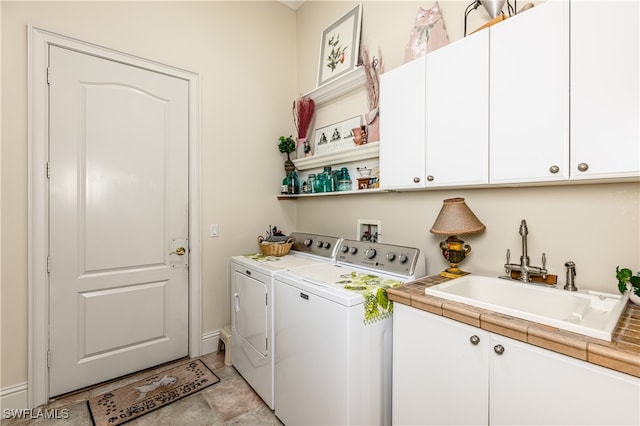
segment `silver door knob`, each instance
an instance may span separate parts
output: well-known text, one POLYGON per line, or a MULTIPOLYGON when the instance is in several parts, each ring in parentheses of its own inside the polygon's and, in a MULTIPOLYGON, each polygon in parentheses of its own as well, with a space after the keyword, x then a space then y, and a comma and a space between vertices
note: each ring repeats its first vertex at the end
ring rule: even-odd
POLYGON ((560 169, 559 168, 557 165, 552 165, 551 167, 550 165, 549 171, 553 174, 554 174, 558 173, 560 169))
POLYGON ((505 349, 502 345, 498 344, 499 345, 494 346, 494 352, 499 355, 502 355, 504 353, 505 349))
POLYGON ((480 338, 476 335, 472 335, 469 340, 474 345, 478 345, 480 341, 480 338))
POLYGON ((589 167, 587 163, 580 163, 577 165, 577 169, 582 172, 587 171, 589 167))
POLYGON ((427 180, 431 182, 432 181, 434 180, 434 176, 430 175, 428 175, 427 178, 427 180))
POLYGON ((418 177, 414 177, 413 180, 414 183, 418 183, 420 182, 420 178, 418 177))

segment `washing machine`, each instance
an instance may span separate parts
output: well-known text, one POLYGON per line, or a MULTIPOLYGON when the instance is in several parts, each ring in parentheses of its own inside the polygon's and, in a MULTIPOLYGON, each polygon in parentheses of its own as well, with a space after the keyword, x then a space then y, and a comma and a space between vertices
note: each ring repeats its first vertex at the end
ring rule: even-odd
POLYGON ((426 263, 419 249, 394 245, 350 240, 341 240, 336 256, 336 262, 320 264, 276 273, 275 290, 275 415, 286 425, 391 425, 392 306, 386 297, 386 288, 398 286, 426 275, 426 263))
POLYGON ((336 237, 297 232, 289 235, 294 238, 294 243, 288 255, 277 257, 252 254, 233 256, 231 260, 231 307, 232 317, 231 344, 232 364, 248 383, 272 410, 274 407, 274 330, 273 326, 274 284, 276 274, 294 268, 298 270, 322 264, 334 263, 336 252, 340 239, 336 237))

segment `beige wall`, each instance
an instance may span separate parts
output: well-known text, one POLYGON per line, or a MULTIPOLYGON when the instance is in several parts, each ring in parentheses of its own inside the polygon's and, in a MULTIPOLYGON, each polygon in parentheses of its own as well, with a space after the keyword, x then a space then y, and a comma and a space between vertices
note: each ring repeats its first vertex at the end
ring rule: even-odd
MULTIPOLYGON (((447 266, 437 245, 442 238, 428 233, 445 198, 461 196, 488 228, 484 233, 463 238, 472 245, 472 254, 462 265, 463 269, 481 274, 502 275, 506 249, 511 249, 511 262, 518 262, 521 251, 521 242, 518 230, 521 219, 527 219, 529 230, 529 253, 532 265, 541 265, 541 253, 546 252, 548 269, 564 284, 565 276, 564 262, 571 259, 577 264, 577 287, 616 292, 615 267, 621 264, 640 271, 639 228, 639 183, 621 183, 613 184, 425 191, 298 199, 297 227, 310 232, 329 233, 356 239, 357 219, 376 219, 382 222, 383 242, 410 245, 422 249, 426 256, 428 274, 436 274, 447 266)), ((388 2, 368 1, 363 3, 362 40, 376 56, 380 47, 387 72, 404 62, 404 51, 419 6, 430 7, 434 2, 388 2)), ((298 68, 298 93, 306 93, 314 88, 318 61, 319 35, 323 28, 352 8, 355 2, 307 2, 297 12, 298 68)), ((364 90, 322 107, 317 112, 315 126, 319 127, 366 112, 366 96, 364 90)), ((469 1, 439 1, 451 41, 459 40, 463 35, 464 10, 469 1)), ((481 8, 469 14, 469 30, 475 29, 490 18, 481 8)), ((469 78, 473 78, 473 70, 469 70, 469 78)), ((519 1, 519 8, 526 2, 519 1)))
POLYGON ((284 159, 277 149, 277 136, 293 132, 290 109, 295 93, 295 12, 276 2, 4 2, 0 3, 2 15, 2 141, 1 309, 0 388, 27 381, 28 292, 27 237, 28 194, 27 157, 27 24, 198 73, 201 80, 201 109, 203 286, 202 299, 203 333, 212 332, 229 323, 229 258, 235 254, 256 251, 255 239, 271 222, 286 230, 294 230, 295 203, 281 203, 275 198, 283 174, 282 163, 284 159), (208 238, 209 223, 220 224, 220 238, 208 238))

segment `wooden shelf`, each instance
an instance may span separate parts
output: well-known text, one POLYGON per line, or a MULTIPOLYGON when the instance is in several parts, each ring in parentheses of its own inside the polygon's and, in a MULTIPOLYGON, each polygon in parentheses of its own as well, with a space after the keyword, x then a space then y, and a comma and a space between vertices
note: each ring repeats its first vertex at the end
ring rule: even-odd
POLYGON ((339 152, 316 155, 299 159, 292 160, 299 171, 318 168, 325 166, 357 161, 366 160, 379 157, 379 142, 373 142, 373 143, 356 146, 347 150, 339 151, 339 152))

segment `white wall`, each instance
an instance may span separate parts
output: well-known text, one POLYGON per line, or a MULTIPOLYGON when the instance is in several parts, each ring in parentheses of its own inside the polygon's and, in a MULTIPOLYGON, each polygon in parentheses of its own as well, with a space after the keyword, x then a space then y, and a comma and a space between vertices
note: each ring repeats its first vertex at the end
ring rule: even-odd
POLYGON ((232 255, 257 251, 256 237, 264 232, 268 223, 289 231, 295 227, 295 203, 280 203, 276 199, 284 158, 277 150, 278 136, 292 133, 291 102, 295 95, 295 12, 276 2, 4 2, 0 3, 2 31, 2 85, 1 252, 2 256, 1 289, 0 391, 27 381, 28 296, 27 233, 28 200, 27 161, 27 24, 198 73, 201 80, 202 226, 203 252, 202 314, 204 335, 213 332, 230 322, 229 261, 232 255), (209 223, 219 223, 220 238, 208 238, 209 223))
MULTIPOLYGON (((511 262, 518 262, 522 250, 518 228, 521 220, 526 218, 529 229, 529 253, 532 265, 541 265, 541 254, 545 252, 550 273, 558 275, 561 283, 565 280, 564 261, 576 261, 577 287, 616 292, 615 267, 619 265, 640 270, 640 254, 638 238, 640 234, 639 213, 640 185, 636 183, 610 184, 425 191, 298 199, 297 227, 301 230, 356 238, 357 219, 377 219, 382 221, 382 241, 419 247, 426 254, 428 274, 436 274, 448 266, 437 246, 443 238, 429 233, 444 199, 461 196, 487 227, 484 233, 461 238, 472 245, 472 253, 461 265, 461 269, 480 274, 503 275, 506 249, 511 249, 511 262)), ((363 7, 362 40, 376 56, 380 47, 387 72, 404 62, 404 52, 419 6, 430 7, 434 2, 409 2, 365 1, 363 7)), ((355 2, 316 2, 306 2, 298 11, 297 29, 298 51, 298 93, 306 93, 314 88, 318 62, 319 39, 322 30, 354 6, 355 2)), ((367 112, 366 96, 364 90, 318 109, 315 121, 316 128, 367 112)), ((470 1, 439 1, 450 39, 453 43, 463 36, 464 10, 470 1)), ((469 15, 468 30, 473 30, 491 18, 480 8, 469 15)), ((526 3, 518 1, 518 9, 526 3)), ((473 78, 473 70, 469 70, 469 78, 473 78)))

